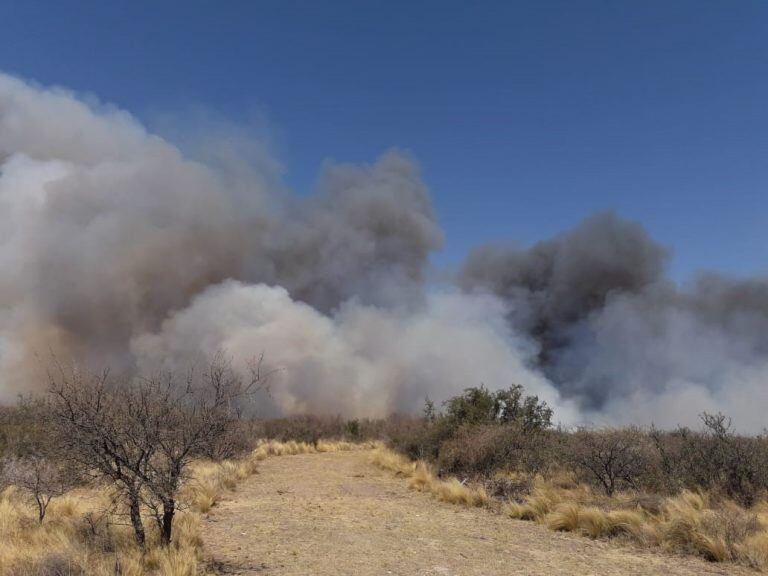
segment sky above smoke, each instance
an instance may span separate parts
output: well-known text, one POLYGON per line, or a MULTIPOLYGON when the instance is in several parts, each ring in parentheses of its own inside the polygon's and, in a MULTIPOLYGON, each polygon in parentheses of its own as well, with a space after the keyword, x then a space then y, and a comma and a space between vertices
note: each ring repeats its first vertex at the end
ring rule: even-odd
POLYGON ((0 369, 0 401, 45 385, 40 368, 49 353, 89 366, 131 373, 182 369, 223 349, 238 368, 263 353, 271 375, 271 395, 262 401, 262 414, 317 413, 367 417, 420 409, 425 395, 438 401, 476 384, 500 389, 517 382, 552 405, 560 422, 692 424, 701 410, 728 412, 741 429, 760 430, 768 399, 764 384, 768 371, 768 282, 763 278, 733 280, 709 273, 680 289, 664 276, 669 250, 655 243, 640 225, 610 213, 598 214, 554 238, 529 247, 478 246, 457 274, 432 274, 429 256, 441 247, 443 235, 415 160, 400 152, 388 151, 368 165, 327 164, 312 195, 300 198, 284 188, 264 147, 218 147, 215 162, 189 157, 171 142, 152 134, 128 113, 58 89, 43 88, 0 74, 0 369))

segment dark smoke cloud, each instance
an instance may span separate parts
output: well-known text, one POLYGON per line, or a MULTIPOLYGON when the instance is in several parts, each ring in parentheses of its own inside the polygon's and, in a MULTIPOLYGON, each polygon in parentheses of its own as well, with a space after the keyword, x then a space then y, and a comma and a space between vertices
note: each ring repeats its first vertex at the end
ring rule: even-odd
POLYGON ((663 274, 668 251, 652 241, 639 225, 605 213, 587 219, 572 231, 525 249, 490 247, 478 248, 469 258, 461 274, 461 284, 469 291, 490 291, 509 302, 511 324, 540 343, 539 366, 564 396, 577 401, 586 417, 601 421, 669 424, 693 424, 699 412, 723 410, 733 413, 742 429, 759 430, 763 425, 763 413, 768 401, 768 279, 734 280, 712 273, 700 276, 693 284, 680 289, 663 274))
MULTIPOLYGON (((622 294, 635 294, 650 286, 662 281, 668 254, 664 248, 653 241, 639 224, 622 219, 611 213, 601 213, 588 218, 572 230, 526 248, 487 245, 476 248, 469 256, 460 275, 459 283, 468 291, 489 291, 510 303, 510 320, 516 329, 528 334, 540 344, 538 363, 552 376, 556 378, 555 359, 566 352, 579 336, 576 327, 594 313, 604 308, 609 298, 622 294)), ((583 405, 590 406, 599 404, 604 396, 604 390, 588 386, 582 389, 565 376, 557 379, 560 388, 570 394, 579 393, 583 405)))
POLYGON ((666 250, 654 242, 639 224, 621 219, 611 213, 602 213, 588 218, 573 230, 527 248, 506 248, 498 246, 477 247, 470 255, 461 274, 460 282, 467 290, 486 289, 514 303, 514 320, 518 326, 545 339, 557 334, 565 327, 584 318, 593 311, 603 307, 608 297, 618 293, 634 293, 662 278, 667 257, 666 250))

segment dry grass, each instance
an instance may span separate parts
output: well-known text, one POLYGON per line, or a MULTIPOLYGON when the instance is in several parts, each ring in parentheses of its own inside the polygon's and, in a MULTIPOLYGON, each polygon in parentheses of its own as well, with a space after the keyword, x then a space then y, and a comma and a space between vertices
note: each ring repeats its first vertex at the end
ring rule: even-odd
MULTIPOLYGON (((578 484, 572 475, 560 472, 547 479, 535 477, 531 492, 521 501, 510 501, 502 509, 511 518, 538 522, 553 530, 577 533, 590 538, 616 538, 644 547, 659 547, 670 552, 696 555, 714 562, 733 562, 759 569, 768 569, 768 502, 763 502, 748 510, 730 501, 713 499, 705 493, 685 491, 672 498, 648 497, 631 493, 619 493, 610 498, 596 493, 588 486, 578 484)), ((379 449, 372 454, 372 463, 405 478, 410 489, 431 493, 441 501, 468 506, 486 506, 491 501, 484 489, 466 485, 453 478, 445 480, 437 478, 428 463, 414 462, 391 450, 379 449)))
POLYGON ((706 496, 685 493, 670 500, 659 525, 662 537, 662 545, 675 550, 680 550, 700 555, 712 561, 732 561, 760 568, 768 567, 763 558, 764 547, 760 544, 768 538, 768 526, 761 521, 757 512, 746 509, 727 501, 713 507, 706 496))
POLYGON ((483 506, 489 502, 489 498, 485 490, 482 486, 476 487, 470 487, 463 484, 455 478, 447 480, 438 480, 430 484, 430 491, 437 496, 439 500, 450 503, 476 507, 483 506))
POLYGON ((745 509, 730 501, 716 500, 704 493, 685 491, 676 496, 663 499, 659 510, 645 508, 637 503, 638 499, 629 494, 619 494, 612 498, 594 495, 587 487, 561 488, 538 479, 532 492, 521 502, 508 502, 505 511, 512 518, 539 522, 553 530, 573 532, 593 538, 619 538, 643 546, 656 546, 673 553, 693 554, 714 562, 734 562, 760 569, 768 569, 768 503, 763 503, 752 509, 745 509))
POLYGON ((201 515, 209 511, 227 491, 235 490, 238 483, 256 473, 258 462, 270 456, 277 456, 371 448, 374 444, 354 444, 346 442, 319 442, 315 445, 293 442, 264 441, 247 457, 238 461, 198 462, 192 468, 192 476, 182 489, 179 500, 182 508, 175 521, 173 543, 168 547, 160 546, 153 522, 147 517, 145 525, 148 530, 148 547, 143 551, 137 546, 124 515, 110 510, 110 495, 104 490, 79 491, 53 501, 44 522, 39 525, 32 506, 11 486, 0 495, 0 576, 86 575, 91 576, 160 574, 164 576, 193 576, 206 573, 203 564, 203 542, 200 531, 201 515))
MULTIPOLYGON (((395 452, 382 448, 374 451, 371 460, 373 464, 383 469, 391 471, 398 475, 404 476, 410 478, 413 474, 418 464, 411 461, 407 458, 395 452)), ((428 466, 424 463, 422 463, 425 468, 428 466)))
POLYGON ((190 505, 193 510, 200 513, 206 513, 220 498, 223 493, 234 490, 238 483, 255 473, 257 469, 257 459, 252 455, 242 460, 217 462, 199 462, 194 464, 192 468, 192 478, 185 485, 180 495, 182 501, 190 505))
POLYGON ((437 478, 429 465, 423 461, 412 462, 403 456, 392 451, 379 447, 372 455, 371 461, 379 467, 393 472, 407 479, 407 486, 412 489, 430 493, 441 501, 453 504, 476 507, 487 505, 490 499, 483 486, 469 486, 454 478, 444 480, 437 478))
POLYGON ((192 576, 198 573, 198 566, 201 556, 201 543, 199 531, 199 515, 183 511, 179 513, 172 545, 166 548, 159 547, 156 536, 152 535, 147 551, 143 552, 135 543, 132 533, 121 516, 104 512, 109 506, 108 494, 96 490, 64 497, 52 503, 42 525, 37 522, 33 511, 12 487, 0 494, 0 541, 4 542, 0 550, 0 574, 18 576, 42 576, 60 574, 105 576, 116 574, 135 575, 155 573, 171 576, 192 576))

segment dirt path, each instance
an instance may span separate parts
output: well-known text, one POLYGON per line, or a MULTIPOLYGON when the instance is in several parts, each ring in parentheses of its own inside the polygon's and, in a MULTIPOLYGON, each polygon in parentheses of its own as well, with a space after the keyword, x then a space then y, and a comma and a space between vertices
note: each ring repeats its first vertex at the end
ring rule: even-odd
POLYGON ((686 576, 716 575, 755 575, 752 571, 728 565, 711 564, 692 558, 673 557, 550 531, 533 523, 516 521, 481 510, 464 508, 438 502, 427 495, 407 490, 404 481, 369 464, 370 453, 364 451, 273 457, 262 463, 259 474, 241 484, 231 498, 216 506, 206 522, 202 536, 220 574, 267 575, 483 575, 597 576, 642 575, 686 576))

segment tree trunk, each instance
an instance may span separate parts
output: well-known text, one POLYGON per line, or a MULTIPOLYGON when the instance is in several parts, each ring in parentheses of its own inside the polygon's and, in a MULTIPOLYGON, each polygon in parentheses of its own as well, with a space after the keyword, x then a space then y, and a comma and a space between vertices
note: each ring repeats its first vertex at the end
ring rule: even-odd
POLYGON ((163 544, 166 545, 170 544, 172 535, 172 526, 175 513, 175 502, 172 498, 163 503, 163 512, 161 536, 163 544))
POLYGON ((39 524, 42 524, 45 516, 47 506, 44 501, 42 496, 35 496, 38 508, 38 518, 39 524))
POLYGON ((138 495, 130 494, 129 497, 129 510, 131 522, 134 530, 136 541, 142 548, 145 543, 145 532, 141 517, 140 508, 140 503, 138 495))

